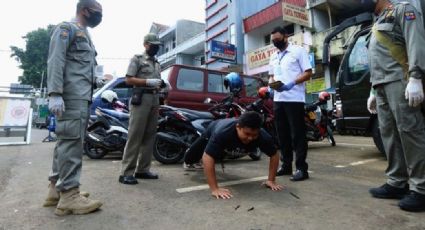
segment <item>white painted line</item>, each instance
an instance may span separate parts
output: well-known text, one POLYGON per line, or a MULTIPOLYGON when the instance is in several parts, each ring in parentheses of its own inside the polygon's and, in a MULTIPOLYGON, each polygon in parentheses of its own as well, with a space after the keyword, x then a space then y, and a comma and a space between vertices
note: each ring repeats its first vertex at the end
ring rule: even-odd
POLYGON ((360 161, 349 163, 351 164, 345 165, 339 165, 333 166, 336 168, 345 168, 349 166, 356 166, 365 164, 377 161, 380 159, 369 159, 367 160, 360 161))
MULTIPOLYGON (((224 186, 228 186, 246 183, 254 182, 258 181, 267 180, 268 178, 268 176, 261 176, 263 177, 258 177, 246 179, 238 180, 234 181, 230 181, 217 184, 221 187, 224 186)), ((195 191, 204 190, 209 189, 208 183, 203 185, 195 186, 183 188, 179 188, 175 190, 179 193, 185 193, 195 191)), ((314 172, 309 170, 308 172, 311 174, 311 173, 315 173, 314 172)))
MULTIPOLYGON (((231 181, 220 183, 219 184, 220 187, 234 185, 253 182, 265 180, 269 177, 267 176, 263 176, 261 177, 260 177, 245 179, 233 181, 231 181)), ((202 185, 183 188, 179 188, 175 190, 179 193, 184 193, 194 191, 204 190, 209 189, 209 186, 206 184, 202 185)))
POLYGON ((374 145, 365 144, 361 144, 345 143, 338 143, 337 141, 336 145, 347 146, 362 147, 377 147, 374 145))

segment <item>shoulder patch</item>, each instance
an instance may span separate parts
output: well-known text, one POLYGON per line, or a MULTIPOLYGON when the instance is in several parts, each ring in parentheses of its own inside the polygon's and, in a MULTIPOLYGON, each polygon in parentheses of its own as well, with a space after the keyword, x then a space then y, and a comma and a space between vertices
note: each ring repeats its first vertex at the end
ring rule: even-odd
POLYGON ((411 21, 416 19, 416 15, 415 15, 414 11, 407 11, 404 13, 404 17, 406 21, 411 21))
POLYGON ((69 35, 69 30, 63 29, 61 29, 60 36, 60 38, 64 40, 68 39, 69 35))

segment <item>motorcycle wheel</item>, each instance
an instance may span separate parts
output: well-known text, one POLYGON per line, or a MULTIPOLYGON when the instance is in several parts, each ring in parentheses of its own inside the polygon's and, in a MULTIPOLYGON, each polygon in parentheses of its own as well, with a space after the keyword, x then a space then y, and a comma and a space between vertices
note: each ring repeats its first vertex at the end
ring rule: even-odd
POLYGON ((97 147, 93 145, 89 142, 85 141, 84 144, 84 151, 87 156, 92 159, 100 159, 104 157, 108 152, 108 150, 101 148, 97 147))
POLYGON ((261 159, 261 155, 262 153, 258 147, 257 150, 258 151, 249 154, 249 157, 254 161, 259 161, 261 159))
MULTIPOLYGON (((153 155, 155 159, 159 162, 163 164, 173 164, 178 163, 183 159, 186 148, 184 147, 175 145, 175 144, 163 141, 158 138, 155 138, 154 148, 153 155)), ((177 137, 181 136, 178 133, 170 132, 167 133, 169 134, 177 137)))
POLYGON ((336 145, 336 143, 333 136, 332 130, 330 126, 327 126, 327 138, 331 145, 334 146, 336 145))

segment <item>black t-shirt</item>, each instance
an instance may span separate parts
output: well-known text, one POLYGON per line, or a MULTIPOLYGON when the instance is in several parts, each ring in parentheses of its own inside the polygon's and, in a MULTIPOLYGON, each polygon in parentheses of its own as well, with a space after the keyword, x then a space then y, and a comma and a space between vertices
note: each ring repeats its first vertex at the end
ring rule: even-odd
POLYGON ((248 144, 242 143, 238 137, 236 128, 237 120, 235 119, 224 119, 222 120, 218 120, 211 123, 203 135, 205 138, 209 139, 208 143, 205 149, 205 152, 216 160, 222 160, 225 156, 228 158, 237 158, 250 154, 248 153, 256 152, 258 148, 268 156, 272 156, 276 153, 276 149, 272 138, 265 130, 261 129, 259 137, 255 140, 248 144))

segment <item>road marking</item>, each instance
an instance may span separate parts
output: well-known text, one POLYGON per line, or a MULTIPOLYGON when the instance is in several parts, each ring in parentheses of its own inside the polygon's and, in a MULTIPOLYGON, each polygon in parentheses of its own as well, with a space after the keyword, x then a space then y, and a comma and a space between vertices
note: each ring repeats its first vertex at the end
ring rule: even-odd
POLYGON ((347 165, 339 165, 333 166, 336 168, 345 168, 351 166, 356 166, 365 164, 377 161, 380 159, 377 159, 373 158, 375 159, 370 159, 361 161, 353 162, 347 165))
MULTIPOLYGON (((265 180, 269 179, 268 178, 268 176, 261 176, 263 177, 258 177, 246 179, 231 181, 220 183, 218 184, 220 187, 234 185, 253 182, 265 180)), ((185 193, 195 191, 204 190, 209 189, 208 183, 203 185, 195 186, 183 188, 179 188, 175 190, 179 193, 185 193)))
MULTIPOLYGON (((268 176, 261 176, 263 177, 258 177, 246 179, 231 181, 221 183, 217 184, 220 186, 218 187, 228 186, 246 183, 254 182, 258 181, 267 180, 268 178, 268 176)), ((209 189, 208 183, 203 185, 195 186, 183 188, 179 188, 175 190, 179 193, 185 193, 195 191, 205 190, 209 189)), ((315 173, 314 172, 309 170, 308 172, 311 174, 311 173, 315 173)))
MULTIPOLYGON (((336 142, 336 146, 340 146, 357 147, 375 147, 375 145, 365 144, 358 144, 348 143, 344 143, 336 142)), ((322 142, 318 143, 315 144, 319 144, 324 145, 329 145, 329 146, 331 145, 327 142, 322 142)), ((312 144, 314 143, 313 141, 312 144)))

